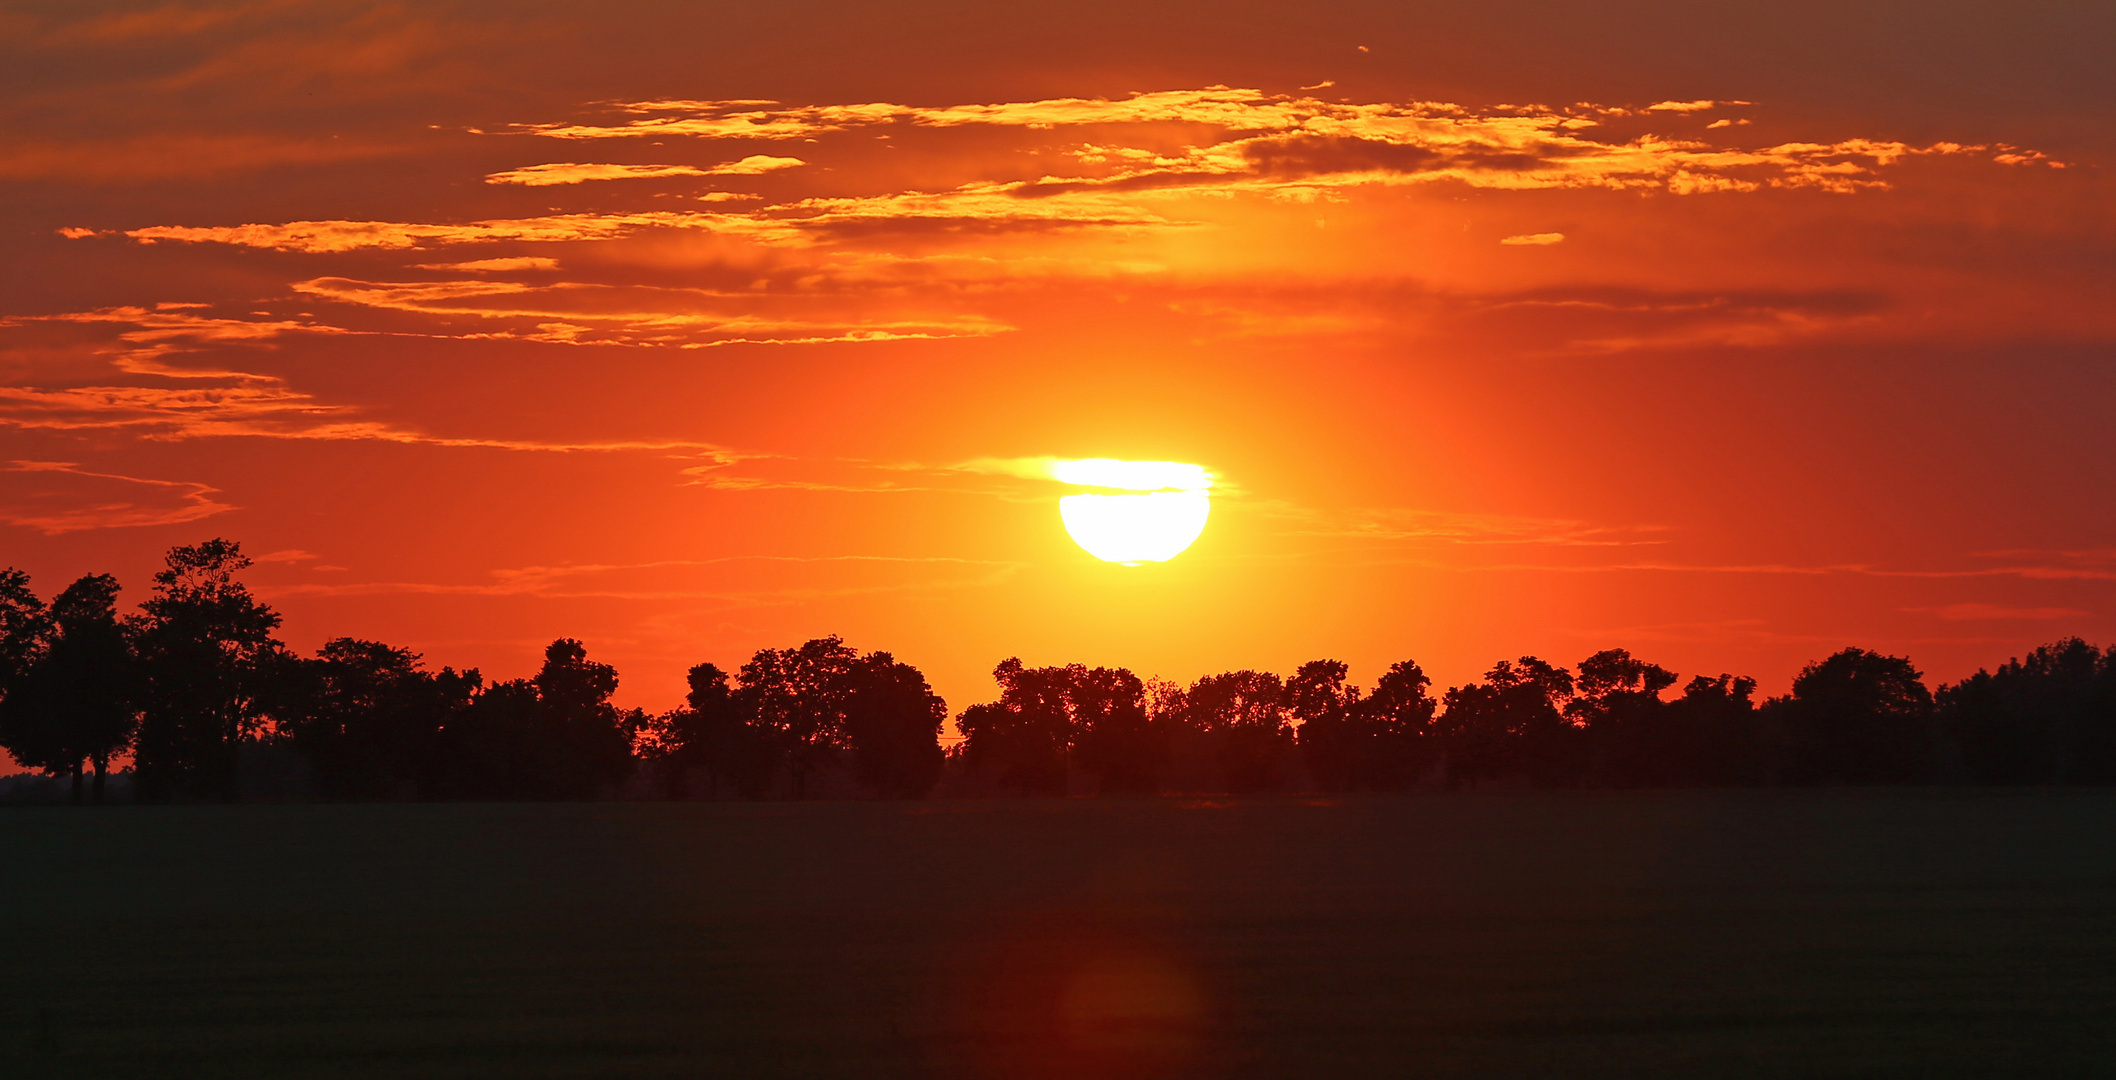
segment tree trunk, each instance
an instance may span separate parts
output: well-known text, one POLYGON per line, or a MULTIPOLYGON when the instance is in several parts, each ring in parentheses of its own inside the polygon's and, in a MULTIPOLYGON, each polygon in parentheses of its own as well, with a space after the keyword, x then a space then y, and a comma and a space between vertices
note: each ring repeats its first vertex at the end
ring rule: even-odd
POLYGON ((107 758, 98 756, 92 759, 94 771, 93 786, 93 802, 99 805, 105 801, 105 780, 107 765, 107 758))
POLYGON ((83 801, 83 771, 81 761, 77 759, 71 765, 71 802, 75 805, 80 805, 83 801))

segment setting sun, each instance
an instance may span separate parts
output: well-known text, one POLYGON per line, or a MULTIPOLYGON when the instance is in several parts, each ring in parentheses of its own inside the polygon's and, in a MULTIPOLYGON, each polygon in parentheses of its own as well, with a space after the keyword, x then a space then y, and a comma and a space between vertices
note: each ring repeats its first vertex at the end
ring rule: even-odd
POLYGON ((1079 546, 1100 560, 1134 566, 1147 562, 1165 562, 1188 548, 1202 533, 1210 513, 1210 475, 1202 466, 1174 462, 1085 459, 1054 463, 1051 474, 1063 482, 1079 486, 1119 489, 1125 494, 1082 493, 1060 498, 1060 516, 1069 534, 1079 546))

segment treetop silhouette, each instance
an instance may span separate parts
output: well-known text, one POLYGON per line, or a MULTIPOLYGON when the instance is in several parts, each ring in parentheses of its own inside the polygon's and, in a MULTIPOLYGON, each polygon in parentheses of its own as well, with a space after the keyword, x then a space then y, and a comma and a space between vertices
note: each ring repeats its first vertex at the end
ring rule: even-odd
POLYGON ((173 547, 136 614, 120 616, 115 578, 88 574, 44 602, 20 570, 0 570, 0 745, 27 767, 73 778, 76 799, 92 770, 99 799, 109 767, 129 752, 134 796, 152 801, 312 796, 335 799, 479 799, 921 797, 931 794, 1146 795, 1162 792, 1382 791, 1510 786, 1664 787, 1785 784, 2116 783, 2116 653, 2068 638, 1933 692, 1909 659, 1851 647, 1805 666, 1785 695, 1758 703, 1754 679, 1725 673, 1688 679, 1619 648, 1596 652, 1569 669, 1533 656, 1498 661, 1477 680, 1438 693, 1418 662, 1399 660, 1363 689, 1334 658, 1304 662, 1288 676, 1249 669, 1207 674, 1184 686, 1117 668, 999 662, 996 697, 956 713, 960 744, 943 754, 940 737, 951 712, 918 669, 885 651, 861 652, 836 636, 757 651, 733 673, 711 662, 690 667, 684 705, 657 715, 614 705, 620 675, 573 638, 553 640, 534 676, 489 683, 478 670, 427 669, 417 652, 380 642, 334 637, 308 658, 291 653, 274 636, 282 620, 241 582, 250 561, 232 540, 173 547))

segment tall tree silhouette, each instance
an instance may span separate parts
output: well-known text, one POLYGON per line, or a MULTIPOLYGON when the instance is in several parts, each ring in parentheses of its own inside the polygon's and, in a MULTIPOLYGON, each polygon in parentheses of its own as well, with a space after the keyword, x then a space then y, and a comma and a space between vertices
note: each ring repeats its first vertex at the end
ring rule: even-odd
POLYGON ((1519 776, 1543 787, 1577 782, 1585 772, 1582 732, 1562 712, 1574 692, 1572 675, 1530 655, 1516 662, 1500 661, 1485 676, 1487 682, 1450 689, 1445 696, 1446 709, 1439 726, 1446 749, 1450 782, 1491 780, 1519 776))
POLYGON ((748 720, 730 686, 728 674, 712 663, 701 663, 688 669, 686 705, 662 716, 657 741, 675 771, 678 787, 692 774, 704 782, 703 794, 710 798, 729 792, 756 799, 767 792, 778 764, 766 734, 748 720))
POLYGON ((1325 789, 1343 791, 1367 786, 1371 748, 1360 717, 1354 715, 1361 700, 1358 688, 1347 683, 1348 665, 1336 660, 1317 660, 1304 663, 1284 685, 1285 700, 1297 725, 1297 743, 1316 782, 1325 789))
POLYGON ((1145 684, 1130 671, 1122 668, 1093 668, 1075 665, 1067 669, 1070 677, 1069 697, 1074 725, 1077 764, 1095 780, 1099 793, 1136 795, 1153 793, 1170 758, 1168 726, 1149 715, 1145 684))
POLYGON ((235 576, 252 564, 234 541, 216 538, 197 545, 172 547, 138 618, 132 623, 143 677, 142 711, 135 743, 135 784, 139 796, 152 801, 173 798, 233 799, 238 793, 238 751, 243 740, 258 733, 265 721, 273 674, 282 661, 282 646, 272 635, 281 617, 256 600, 235 576))
POLYGON ((849 690, 849 676, 859 656, 836 635, 808 641, 793 649, 760 649, 740 670, 737 697, 744 712, 766 737, 788 775, 796 798, 804 796, 811 775, 833 762, 849 742, 845 724, 845 697, 849 690))
POLYGON ((1072 673, 1065 667, 1028 668, 1017 658, 1006 659, 995 668, 994 676, 1002 691, 999 701, 971 706, 957 719, 965 740, 961 751, 970 767, 994 770, 1001 788, 1030 795, 1062 795, 1067 789, 1068 762, 1074 736, 1071 709, 1072 673))
POLYGON ((1757 682, 1752 678, 1721 673, 1718 677, 1695 676, 1685 686, 1682 695, 1665 706, 1665 722, 1677 754, 1689 754, 1687 778, 1676 782, 1706 786, 1757 785, 1774 782, 1783 771, 1780 750, 1766 740, 1753 697, 1757 682))
POLYGON ((945 764, 938 737, 947 709, 918 670, 885 652, 860 654, 836 636, 812 640, 791 649, 762 649, 741 669, 739 683, 731 689, 727 673, 709 662, 691 667, 685 707, 642 721, 640 746, 679 789, 690 778, 702 779, 707 797, 729 790, 749 798, 764 796, 783 771, 795 798, 803 797, 815 775, 849 765, 852 778, 865 789, 890 798, 922 798, 937 781, 945 764))
POLYGON ((467 709, 478 676, 445 669, 437 675, 423 670, 418 653, 371 641, 339 637, 325 644, 314 658, 287 669, 283 706, 276 709, 279 729, 313 765, 320 790, 327 797, 358 800, 415 798, 434 795, 447 782, 434 775, 444 764, 440 757, 443 731, 467 709))
POLYGON ((843 696, 844 722, 856 780, 886 797, 900 799, 922 799, 938 781, 945 761, 937 738, 947 715, 946 703, 933 692, 923 675, 913 666, 898 662, 888 652, 875 652, 859 659, 847 674, 848 685, 843 696))
MULTIPOLYGON (((614 667, 589 660, 584 646, 574 639, 558 639, 546 648, 544 662, 535 678, 501 681, 477 691, 443 729, 439 741, 443 763, 436 787, 441 797, 560 800, 592 798, 613 791, 631 770, 632 718, 609 702, 619 683, 614 667)), ((476 673, 468 673, 463 683, 476 690, 476 673)))
POLYGON ((1215 740, 1227 790, 1240 794, 1274 790, 1284 783, 1296 743, 1282 679, 1272 673, 1244 670, 1203 677, 1186 690, 1186 719, 1197 730, 1215 740))
POLYGON ((35 688, 30 686, 31 675, 50 644, 51 624, 45 603, 35 594, 28 573, 12 567, 0 571, 0 748, 6 749, 19 764, 49 772, 58 770, 46 763, 51 738, 45 719, 45 706, 35 688))
POLYGON ((1625 649, 1600 650, 1577 665, 1573 698, 1564 706, 1564 714, 1587 736, 1581 746, 1595 759, 1589 763, 1605 782, 1618 786, 1677 786, 1692 782, 1702 751, 1694 738, 1698 733, 1681 727, 1660 696, 1679 678, 1662 667, 1635 658, 1625 649))
POLYGON ((28 670, 31 663, 45 646, 48 629, 44 602, 33 592, 29 575, 23 571, 10 567, 0 571, 0 699, 4 699, 28 670))
POLYGON ((545 737, 539 764, 545 775, 546 790, 560 797, 588 797, 623 780, 631 764, 628 718, 610 702, 620 682, 613 666, 588 660, 585 647, 575 639, 559 639, 546 648, 544 665, 534 679, 545 737))
POLYGON ((1976 783, 2007 785, 2068 782, 2109 783, 2116 780, 2116 697, 2111 694, 2112 674, 2116 674, 2116 648, 2108 656, 2077 637, 2039 647, 1990 671, 1981 670, 1959 683, 1939 690, 1937 702, 1943 723, 1957 734, 1969 774, 1976 783))
POLYGON ((85 575, 55 597, 43 621, 45 641, 19 675, 13 690, 0 700, 0 741, 19 762, 56 774, 71 775, 74 799, 80 802, 84 765, 93 767, 95 800, 103 801, 109 761, 131 741, 138 693, 135 657, 115 611, 118 583, 109 575, 85 575))
POLYGON ((1806 784, 1901 784, 1928 778, 1933 767, 1935 746, 1934 699, 1909 659, 1849 647, 1821 661, 1807 665, 1794 680, 1791 695, 1771 701, 1768 708, 1785 723, 1792 736, 1791 780, 1806 784))
POLYGON ((1344 666, 1334 661, 1317 661, 1304 666, 1288 684, 1292 707, 1301 720, 1299 742, 1317 783, 1330 790, 1401 790, 1413 784, 1439 761, 1440 749, 1433 721, 1438 704, 1429 694, 1430 680, 1415 661, 1396 662, 1378 681, 1371 695, 1360 696, 1353 687, 1342 687, 1344 666), (1313 684, 1320 693, 1304 689, 1313 684))

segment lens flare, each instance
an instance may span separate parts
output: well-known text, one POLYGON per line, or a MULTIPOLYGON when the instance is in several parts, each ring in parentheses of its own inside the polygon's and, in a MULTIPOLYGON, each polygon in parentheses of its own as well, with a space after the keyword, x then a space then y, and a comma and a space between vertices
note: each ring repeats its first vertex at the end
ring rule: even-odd
POLYGON ((1054 462, 1051 475, 1064 482, 1080 486, 1116 489, 1127 494, 1076 494, 1060 497, 1059 508, 1064 527, 1078 545, 1096 558, 1129 566, 1166 561, 1186 550, 1202 533, 1209 516, 1211 476, 1203 467, 1186 463, 1102 459, 1054 462))

